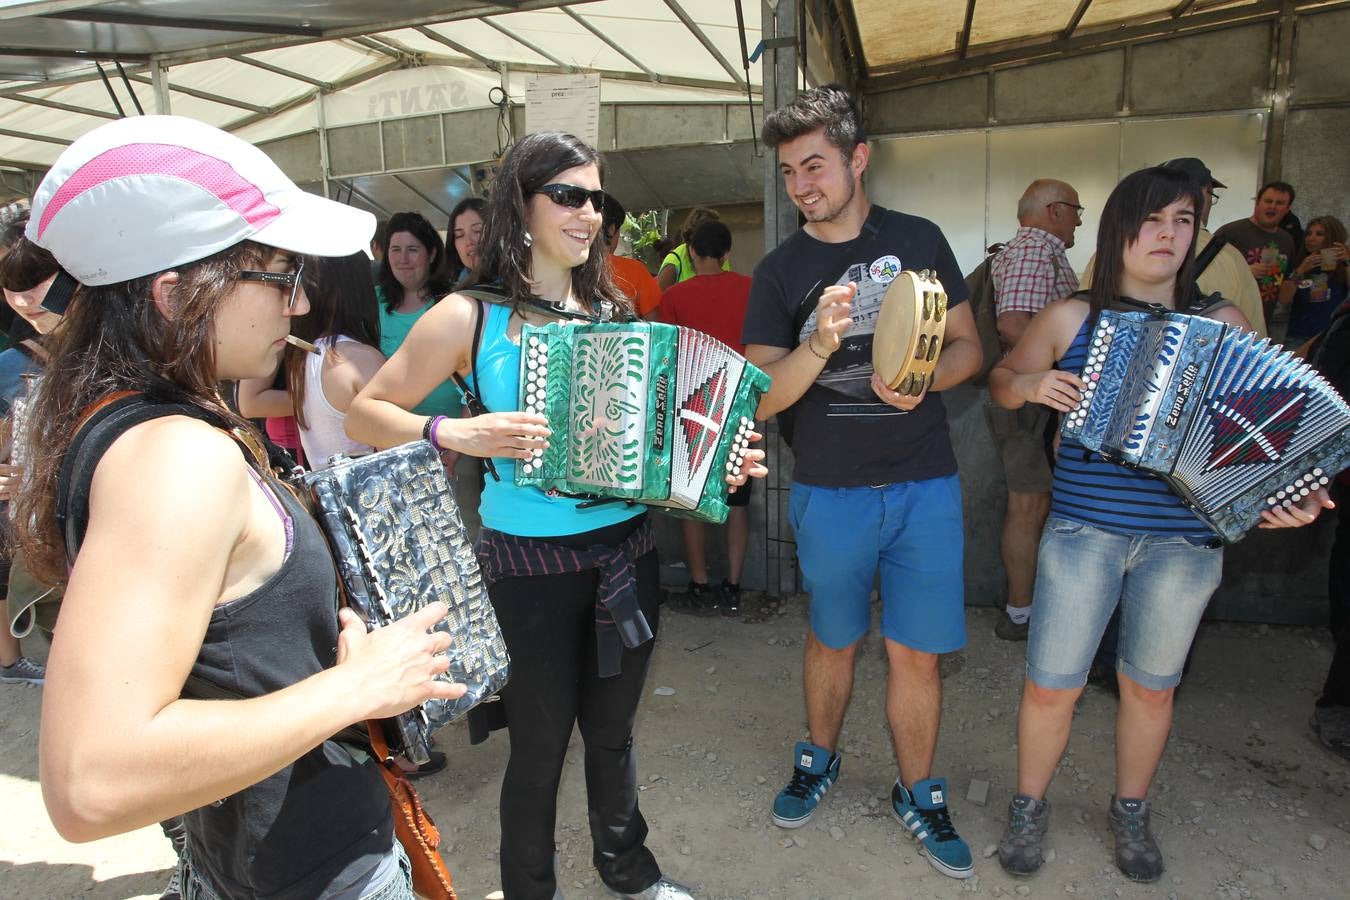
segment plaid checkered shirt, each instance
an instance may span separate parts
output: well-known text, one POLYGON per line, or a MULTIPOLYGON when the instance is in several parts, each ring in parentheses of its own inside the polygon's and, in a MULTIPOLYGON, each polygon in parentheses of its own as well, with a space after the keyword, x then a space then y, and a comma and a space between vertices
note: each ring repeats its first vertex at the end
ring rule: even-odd
POLYGON ((1025 312, 1034 315, 1052 301, 1068 296, 1078 290, 1079 282, 1067 259, 1064 243, 1057 237, 1041 229, 1030 226, 1021 226, 1014 237, 995 258, 991 265, 998 313, 1025 312))

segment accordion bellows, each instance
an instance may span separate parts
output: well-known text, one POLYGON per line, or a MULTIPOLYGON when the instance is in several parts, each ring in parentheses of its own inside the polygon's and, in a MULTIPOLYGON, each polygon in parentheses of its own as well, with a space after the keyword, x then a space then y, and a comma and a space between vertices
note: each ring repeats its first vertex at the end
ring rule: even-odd
POLYGON ((452 490, 436 450, 423 440, 357 458, 341 459, 329 467, 303 476, 315 504, 315 512, 330 544, 349 603, 371 629, 398 621, 439 599, 449 604, 449 614, 435 626, 452 637, 449 670, 437 679, 466 685, 468 690, 459 700, 433 700, 395 718, 389 744, 419 764, 429 760, 429 737, 434 730, 457 719, 501 689, 509 676, 508 654, 452 490))
POLYGON ((1262 509, 1296 504, 1350 464, 1350 408, 1323 377, 1291 354, 1248 331, 1211 319, 1178 313, 1108 312, 1102 312, 1089 342, 1086 362, 1080 376, 1087 384, 1079 406, 1065 415, 1061 434, 1114 461, 1157 474, 1226 541, 1234 542, 1260 521, 1262 509))
POLYGON ((667 509, 677 515, 719 523, 727 519, 727 474, 741 472, 760 397, 768 389, 769 377, 725 344, 695 329, 660 323, 633 322, 566 325, 525 326, 522 330, 520 409, 545 415, 552 433, 548 448, 516 466, 516 484, 597 497, 629 500, 667 509))

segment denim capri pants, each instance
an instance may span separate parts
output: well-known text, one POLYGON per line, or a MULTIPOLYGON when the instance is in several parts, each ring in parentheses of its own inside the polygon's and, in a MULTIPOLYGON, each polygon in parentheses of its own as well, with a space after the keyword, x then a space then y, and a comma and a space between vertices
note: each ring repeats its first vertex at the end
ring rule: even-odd
POLYGON ((1091 663, 1111 614, 1119 604, 1121 613, 1117 671, 1149 690, 1166 690, 1179 684, 1185 660, 1203 613, 1222 576, 1222 550, 1215 539, 1182 536, 1114 533, 1077 521, 1052 515, 1047 521, 1041 538, 1027 656, 1027 676, 1036 684, 1047 689, 1078 689, 1085 685, 1091 663))

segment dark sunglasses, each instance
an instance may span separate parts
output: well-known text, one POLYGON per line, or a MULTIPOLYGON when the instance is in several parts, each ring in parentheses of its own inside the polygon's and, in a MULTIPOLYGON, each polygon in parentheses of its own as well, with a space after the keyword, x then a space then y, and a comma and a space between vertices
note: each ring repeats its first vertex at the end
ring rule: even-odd
POLYGON ((536 189, 533 193, 546 195, 554 202, 567 208, 580 209, 589 199, 596 213, 602 212, 606 193, 602 190, 589 190, 580 186, 568 184, 546 184, 536 189))
POLYGON ((265 283, 285 289, 289 289, 290 293, 286 306, 288 310, 293 309, 300 289, 304 267, 304 258, 296 258, 295 270, 288 272, 278 272, 251 270, 241 270, 237 276, 239 280, 265 283))

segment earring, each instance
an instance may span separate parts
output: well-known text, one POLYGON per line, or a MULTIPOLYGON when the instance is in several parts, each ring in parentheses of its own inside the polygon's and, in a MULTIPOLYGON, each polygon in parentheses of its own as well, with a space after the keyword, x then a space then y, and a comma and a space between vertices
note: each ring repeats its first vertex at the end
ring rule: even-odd
POLYGON ((531 247, 533 243, 533 237, 527 229, 524 233, 523 241, 524 245, 527 249, 531 247))

